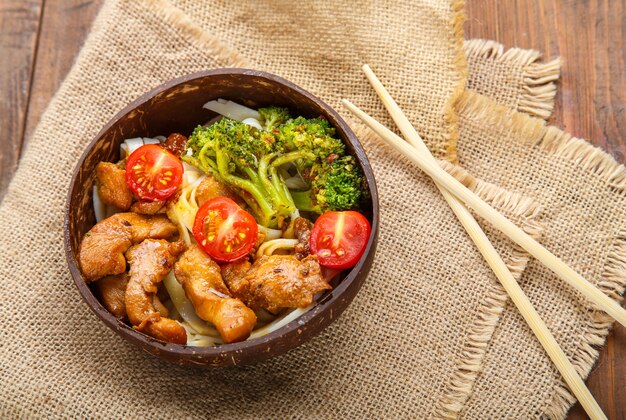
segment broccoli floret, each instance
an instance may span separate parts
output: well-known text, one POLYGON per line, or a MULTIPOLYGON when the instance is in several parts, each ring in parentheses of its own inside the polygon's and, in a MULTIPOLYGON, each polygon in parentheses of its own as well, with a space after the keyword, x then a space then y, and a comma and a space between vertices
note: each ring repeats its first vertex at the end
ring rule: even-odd
POLYGON ((208 127, 197 127, 189 139, 187 153, 184 159, 237 190, 251 208, 260 224, 269 227, 282 227, 284 220, 296 218, 298 209, 322 213, 329 210, 345 210, 357 208, 364 197, 365 185, 363 174, 352 156, 345 155, 345 146, 341 140, 333 137, 335 131, 328 121, 322 118, 307 119, 303 117, 285 120, 289 117, 287 109, 272 107, 258 110, 270 130, 260 130, 229 118, 224 118, 208 127), (310 185, 310 190, 302 192, 293 192, 287 186, 282 175, 289 175, 288 169, 297 170, 300 178, 310 185))
POLYGON ((232 187, 250 193, 241 195, 254 211, 260 223, 269 227, 276 227, 282 225, 282 220, 295 211, 295 206, 290 198, 285 200, 283 188, 277 190, 269 177, 270 173, 263 170, 262 162, 273 155, 273 144, 267 141, 264 133, 255 128, 229 118, 224 118, 218 122, 208 127, 198 126, 190 136, 187 146, 190 151, 183 159, 209 173, 232 187))
POLYGON ((339 211, 357 209, 366 197, 365 178, 360 168, 352 156, 346 155, 311 167, 311 189, 299 192, 292 192, 293 201, 299 210, 314 212, 320 214, 329 211, 339 211))
POLYGON ((291 119, 291 117, 287 108, 282 108, 273 106, 271 107, 261 108, 257 110, 261 116, 261 121, 265 129, 269 131, 276 129, 281 125, 291 119))
POLYGON ((341 140, 333 137, 335 130, 326 119, 320 118, 307 119, 303 117, 299 117, 288 121, 279 128, 279 132, 276 136, 277 142, 277 147, 284 153, 296 150, 306 150, 312 152, 316 158, 324 159, 333 154, 340 155, 344 155, 345 147, 341 140))
POLYGON ((197 127, 190 138, 188 144, 188 148, 191 147, 194 153, 199 153, 204 147, 209 156, 215 157, 214 151, 218 147, 226 151, 233 162, 240 166, 244 166, 257 165, 260 157, 270 152, 272 148, 272 144, 268 140, 261 136, 259 131, 253 127, 229 118, 224 118, 208 127, 197 127))

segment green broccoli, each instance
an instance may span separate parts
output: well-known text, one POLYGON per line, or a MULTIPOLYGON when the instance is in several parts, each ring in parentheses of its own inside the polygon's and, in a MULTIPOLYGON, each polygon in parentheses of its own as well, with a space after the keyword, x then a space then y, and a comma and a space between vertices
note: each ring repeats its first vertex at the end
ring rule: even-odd
POLYGON ((261 116, 261 122, 265 129, 266 130, 271 131, 277 128, 286 122, 291 119, 289 112, 287 108, 282 108, 274 106, 270 106, 272 107, 261 108, 257 110, 261 116))
POLYGON ((366 197, 365 178, 360 168, 351 155, 345 155, 330 160, 312 167, 310 172, 311 182, 311 188, 306 191, 291 191, 292 198, 297 208, 303 211, 309 211, 321 214, 328 211, 337 211, 357 209, 366 197))
POLYGON ((269 227, 282 227, 285 219, 292 219, 298 215, 298 209, 322 213, 328 210, 344 210, 357 208, 364 196, 364 177, 353 157, 345 154, 345 146, 341 140, 334 137, 335 131, 328 121, 322 118, 307 119, 302 116, 291 120, 287 109, 274 107, 258 109, 266 129, 260 130, 229 118, 224 118, 208 127, 196 127, 187 144, 187 153, 183 159, 207 172, 238 191, 251 208, 260 224, 269 227), (295 192, 288 188, 285 178, 294 174, 294 170, 298 172, 301 186, 310 190, 295 192))
MULTIPOLYGON (((268 153, 272 150, 272 140, 260 136, 258 131, 253 127, 229 118, 224 118, 208 127, 197 127, 194 131, 187 144, 187 149, 191 148, 194 156, 198 155, 202 159, 206 157, 216 158, 216 149, 222 149, 227 153, 233 164, 237 164, 241 167, 258 164, 258 159, 268 153)), ((202 162, 208 164, 215 163, 215 160, 202 162)), ((211 168, 218 169, 214 164, 211 168)))
POLYGON ((272 155, 273 145, 263 132, 245 124, 228 118, 224 118, 208 127, 198 126, 190 137, 186 147, 191 151, 183 159, 216 177, 217 179, 238 190, 250 193, 241 195, 254 211, 260 223, 269 227, 276 227, 281 225, 283 220, 296 210, 290 198, 285 200, 283 189, 277 190, 268 177, 270 171, 263 171, 266 167, 260 163, 272 155))
POLYGON ((307 119, 303 117, 299 117, 288 121, 280 127, 277 136, 277 148, 284 153, 299 150, 307 150, 313 152, 317 158, 323 159, 333 154, 339 155, 343 155, 345 151, 345 147, 342 141, 334 137, 335 130, 326 119, 320 118, 307 119))

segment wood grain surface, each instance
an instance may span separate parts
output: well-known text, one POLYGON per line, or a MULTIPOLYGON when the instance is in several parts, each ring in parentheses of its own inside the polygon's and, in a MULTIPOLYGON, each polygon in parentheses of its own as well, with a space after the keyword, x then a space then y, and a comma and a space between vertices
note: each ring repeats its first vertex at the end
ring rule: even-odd
POLYGON ((2 197, 17 165, 22 145, 30 98, 32 76, 36 58, 37 45, 43 7, 41 0, 0 0, 0 134, 0 197, 2 197))
MULTIPOLYGON (((624 49, 626 45, 626 0, 466 0, 468 20, 465 26, 466 38, 484 38, 496 40, 508 46, 538 49, 547 57, 561 56, 564 60, 554 114, 550 122, 605 149, 623 164, 626 154, 626 73, 624 49)), ((0 0, 0 141, 0 199, 4 194, 22 151, 51 98, 70 68, 88 32, 102 0, 0 0)), ((587 382, 590 389, 610 419, 626 419, 626 329, 617 324, 612 332, 587 382)), ((584 410, 577 404, 567 416, 572 420, 585 418, 584 410)))

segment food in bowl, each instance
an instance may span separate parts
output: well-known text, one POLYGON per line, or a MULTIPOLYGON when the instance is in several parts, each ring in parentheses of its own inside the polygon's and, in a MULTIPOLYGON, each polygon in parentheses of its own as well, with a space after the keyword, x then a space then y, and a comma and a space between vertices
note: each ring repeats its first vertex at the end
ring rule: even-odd
POLYGON ((178 133, 171 133, 168 137, 128 139, 121 144, 120 162, 98 162, 93 197, 97 223, 83 237, 77 256, 84 281, 94 282, 102 305, 118 318, 127 320, 134 329, 166 342, 199 346, 214 346, 262 336, 279 328, 309 310, 314 304, 316 296, 332 288, 331 281, 342 270, 353 267, 362 256, 371 233, 369 222, 361 213, 369 191, 361 169, 326 119, 294 117, 287 108, 269 107, 254 110, 226 100, 215 100, 204 105, 221 116, 196 128, 188 138, 178 133))

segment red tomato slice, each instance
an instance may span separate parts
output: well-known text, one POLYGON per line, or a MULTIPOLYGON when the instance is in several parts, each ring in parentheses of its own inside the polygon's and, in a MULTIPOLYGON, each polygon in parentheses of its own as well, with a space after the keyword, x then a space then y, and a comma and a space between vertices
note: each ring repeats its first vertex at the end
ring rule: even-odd
POLYGON ((312 253, 317 255, 320 265, 331 268, 342 269, 350 268, 356 265, 364 251, 371 232, 371 227, 367 219, 361 214, 355 211, 347 211, 343 212, 328 212, 321 215, 316 221, 311 232, 310 241, 310 246, 312 253))
POLYGON ((140 147, 129 156, 126 165, 126 182, 133 193, 142 200, 149 201, 164 200, 173 195, 182 181, 182 177, 184 169, 181 160, 160 146, 155 144, 148 144, 140 147))
POLYGON ((230 262, 242 258, 250 252, 255 244, 258 236, 258 226, 253 216, 228 197, 216 197, 204 203, 199 209, 196 215, 193 228, 193 233, 197 242, 209 256, 220 262, 230 262))

